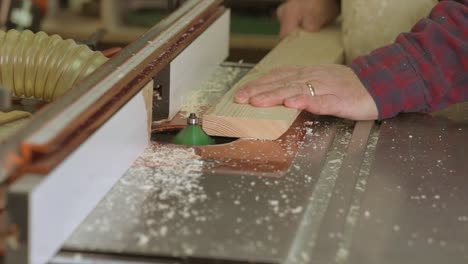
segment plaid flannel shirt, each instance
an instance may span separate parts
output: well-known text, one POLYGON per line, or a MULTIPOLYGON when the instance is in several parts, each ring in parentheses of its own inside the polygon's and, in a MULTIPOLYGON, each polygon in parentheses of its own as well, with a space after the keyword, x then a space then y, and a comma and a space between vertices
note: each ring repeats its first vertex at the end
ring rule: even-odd
POLYGON ((376 50, 366 56, 360 57, 353 61, 351 67, 358 76, 373 98, 379 111, 379 119, 391 118, 401 112, 432 112, 446 107, 452 104, 468 100, 468 0, 441 0, 433 9, 428 17, 421 20, 412 28, 411 32, 400 34, 394 43, 376 50))

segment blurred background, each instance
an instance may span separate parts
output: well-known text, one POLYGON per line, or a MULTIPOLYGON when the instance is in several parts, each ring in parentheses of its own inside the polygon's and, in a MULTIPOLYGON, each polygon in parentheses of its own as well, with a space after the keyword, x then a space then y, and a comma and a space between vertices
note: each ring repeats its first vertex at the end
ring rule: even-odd
MULTIPOLYGON (((118 46, 122 47, 133 41, 150 28, 182 4, 185 0, 0 0, 0 26, 4 29, 14 28, 19 29, 30 29, 35 32, 41 30, 49 34, 58 34, 64 38, 70 38, 93 45, 98 49, 118 46)), ((231 61, 257 62, 277 43, 278 39, 279 24, 276 18, 275 10, 282 1, 278 0, 224 0, 225 5, 231 9, 232 15, 231 30, 230 57, 231 61)))

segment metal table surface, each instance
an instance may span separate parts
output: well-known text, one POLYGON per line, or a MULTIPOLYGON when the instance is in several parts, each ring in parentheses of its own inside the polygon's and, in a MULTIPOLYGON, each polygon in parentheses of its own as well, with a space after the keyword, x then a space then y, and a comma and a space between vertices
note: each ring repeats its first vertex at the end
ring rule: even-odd
POLYGON ((361 204, 361 218, 354 231, 353 242, 349 249, 349 263, 468 263, 468 161, 467 157, 468 139, 468 124, 452 122, 446 119, 431 118, 426 116, 408 116, 385 123, 380 132, 380 142, 376 153, 371 176, 369 180, 366 195, 361 204))
POLYGON ((185 151, 174 157, 167 153, 159 153, 169 159, 174 158, 187 169, 171 170, 171 163, 160 164, 149 173, 131 169, 95 209, 64 245, 64 249, 50 262, 54 264, 89 263, 204 263, 208 262, 233 263, 348 263, 352 264, 379 263, 468 263, 468 162, 465 154, 468 147, 468 126, 466 105, 460 105, 435 117, 424 115, 405 115, 380 123, 370 122, 351 122, 328 117, 318 117, 311 126, 293 164, 284 177, 262 177, 203 174, 197 169, 201 162, 185 151), (181 173, 187 173, 189 184, 183 184, 181 173))
MULTIPOLYGON (((351 207, 329 207, 327 220, 322 223, 321 234, 318 240, 318 245, 313 254, 315 263, 348 263, 355 264, 362 263, 468 263, 468 166, 466 155, 468 144, 468 122, 464 120, 453 121, 444 117, 434 117, 416 114, 403 116, 383 122, 379 130, 378 143, 371 159, 369 174, 361 172, 360 179, 352 197, 351 207)), ((348 186, 336 187, 334 197, 338 204, 340 199, 348 200, 349 196, 341 197, 348 186)), ((448 116, 456 116, 460 111, 456 111, 448 116)))

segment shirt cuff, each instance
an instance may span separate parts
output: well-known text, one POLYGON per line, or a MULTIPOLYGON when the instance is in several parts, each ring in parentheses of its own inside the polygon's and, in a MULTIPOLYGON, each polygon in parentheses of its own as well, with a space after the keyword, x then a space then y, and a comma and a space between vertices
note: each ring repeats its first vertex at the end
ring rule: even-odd
POLYGON ((431 108, 427 105, 425 96, 426 86, 425 82, 418 73, 417 65, 408 54, 400 43, 394 43, 394 44, 378 49, 366 56, 360 57, 354 60, 351 65, 352 69, 359 78, 376 103, 379 114, 379 119, 384 119, 396 116, 399 112, 429 112, 431 108))

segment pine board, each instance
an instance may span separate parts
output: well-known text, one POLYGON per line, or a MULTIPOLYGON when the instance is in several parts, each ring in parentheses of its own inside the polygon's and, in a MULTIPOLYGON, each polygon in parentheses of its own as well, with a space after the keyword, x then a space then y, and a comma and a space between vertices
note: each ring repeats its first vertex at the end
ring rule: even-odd
POLYGON ((281 42, 274 49, 231 89, 221 98, 219 102, 210 108, 205 114, 203 118, 203 128, 209 135, 231 137, 264 139, 273 140, 279 138, 291 125, 301 111, 280 106, 265 108, 257 108, 249 105, 237 104, 234 101, 234 95, 243 85, 264 75, 272 69, 280 66, 293 65, 310 65, 328 63, 342 63, 344 59, 344 55, 341 38, 341 30, 338 25, 334 25, 315 33, 308 33, 301 30, 294 32, 281 42))

